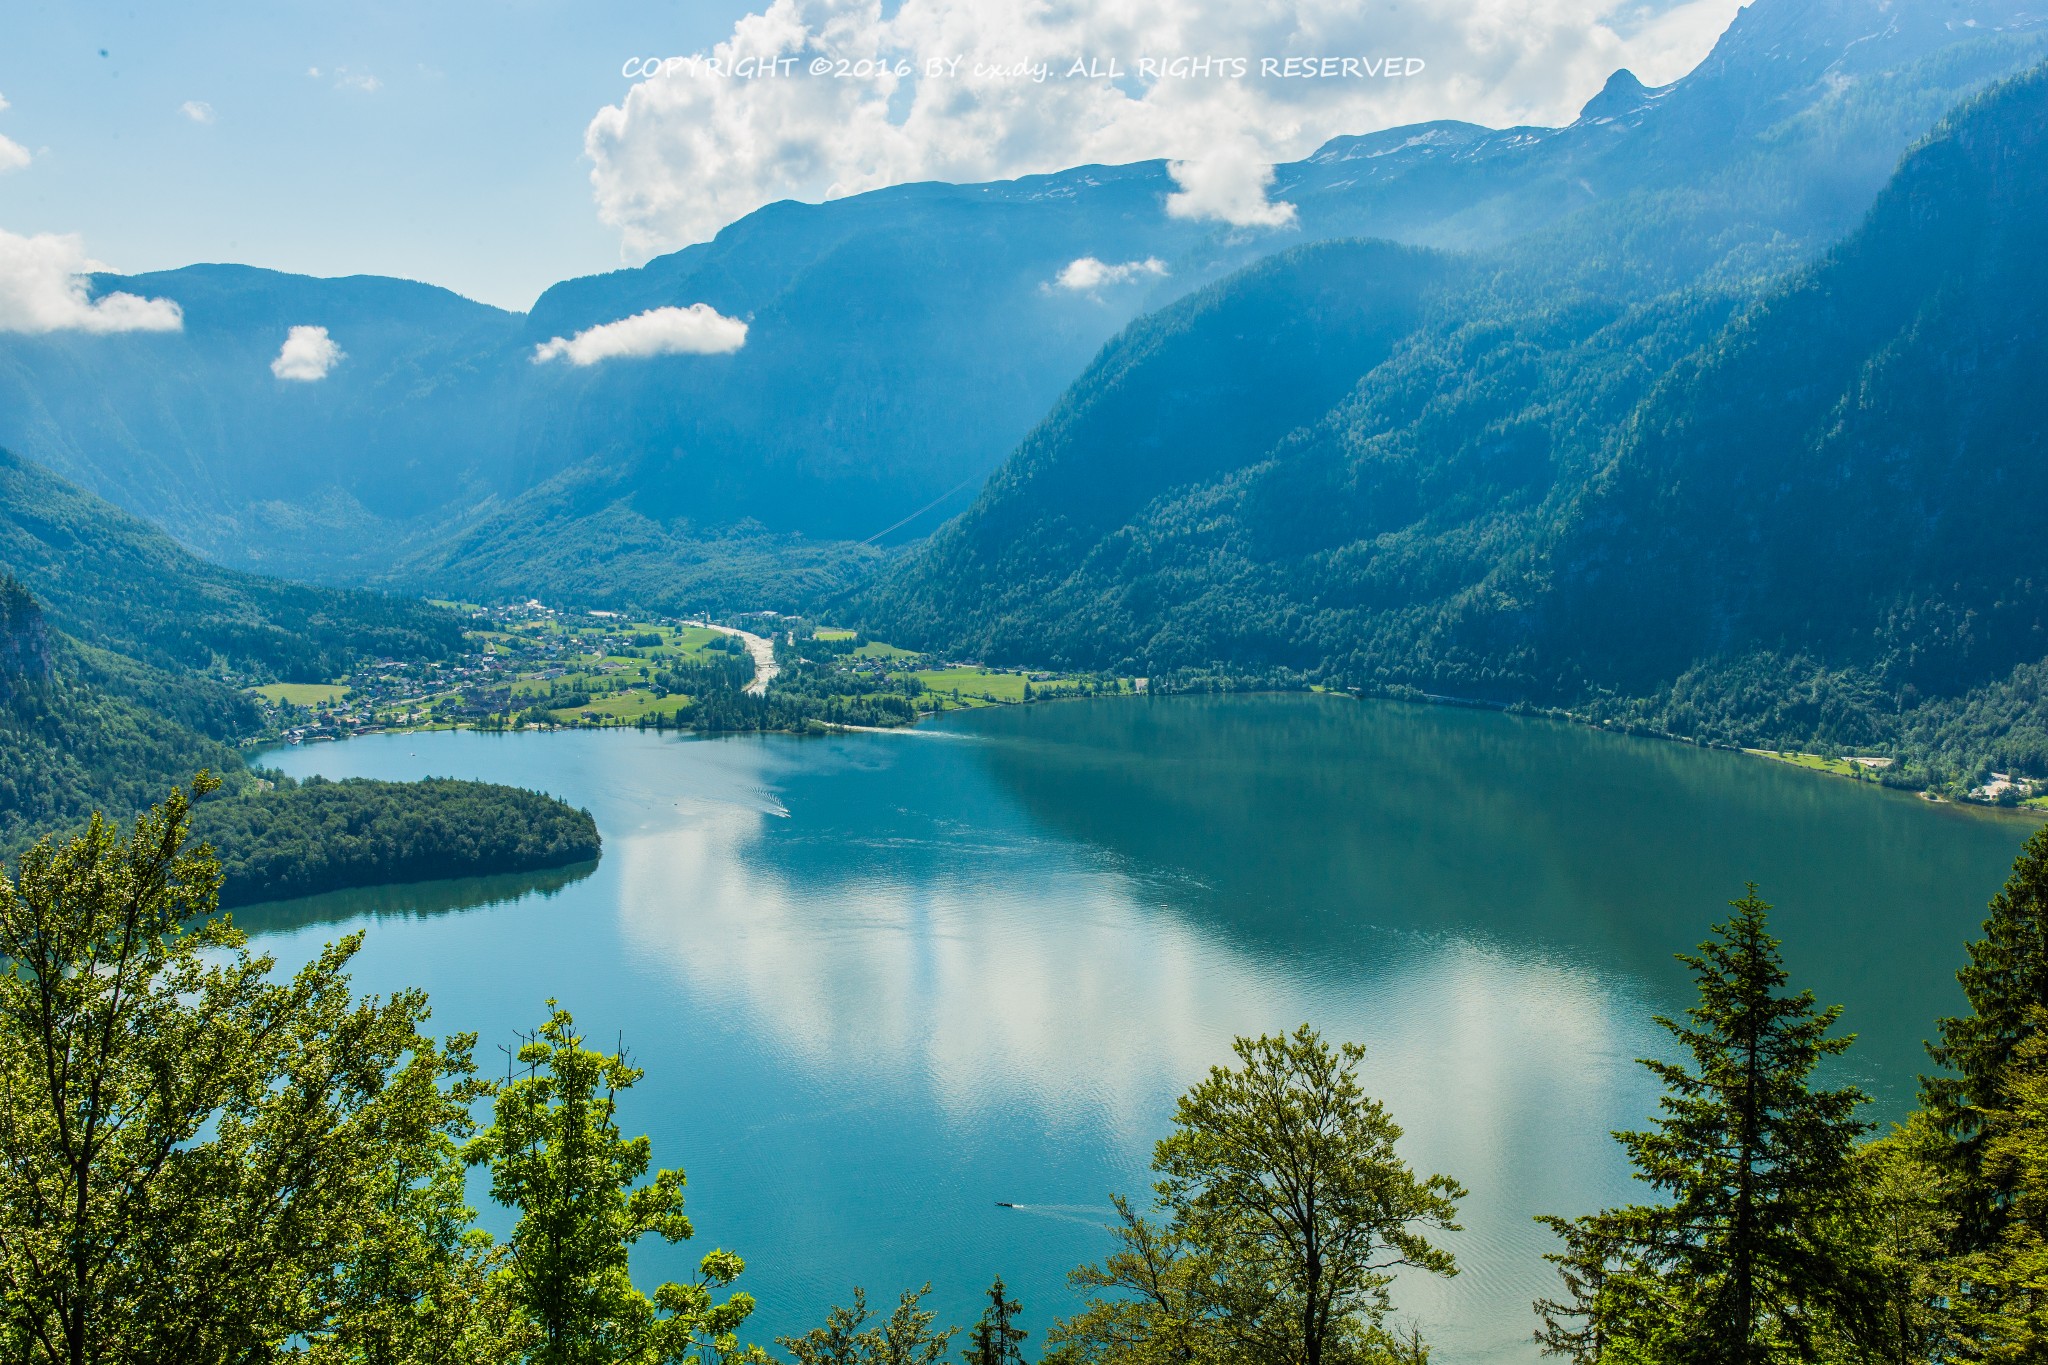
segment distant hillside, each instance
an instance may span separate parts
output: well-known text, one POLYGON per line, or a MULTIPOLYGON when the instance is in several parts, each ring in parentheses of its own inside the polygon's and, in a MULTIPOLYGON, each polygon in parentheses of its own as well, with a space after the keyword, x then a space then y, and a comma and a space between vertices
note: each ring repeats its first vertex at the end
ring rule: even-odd
POLYGON ((461 619, 437 608, 366 592, 308 588, 242 574, 203 562, 155 529, 21 458, 0 450, 0 851, 38 833, 71 827, 97 808, 122 817, 161 797, 168 785, 209 767, 240 788, 247 782, 236 741, 254 732, 260 718, 240 688, 258 680, 329 680, 364 656, 442 657, 459 645, 461 619))
MULTIPOLYGON (((2005 675, 2048 652, 2048 585, 2032 562, 2047 516, 2040 387, 2048 306, 2048 75, 2039 69, 1958 112, 1906 160, 1857 233, 1823 260, 1753 306, 1741 290, 1691 290, 1634 302, 1511 251, 1492 274, 1446 278, 1426 300, 1427 321, 1358 373, 1356 390, 1293 433, 1242 433, 1227 460, 1134 464, 1127 442, 1063 418, 1095 401, 1104 371, 1129 350, 1124 386, 1171 394, 1177 362, 1147 367, 1140 324, 1111 350, 993 480, 975 507, 862 600, 871 622, 897 639, 993 658, 1148 672, 1187 668, 1290 669, 1335 683, 1557 705, 1686 734, 1759 741, 1907 745, 1950 770, 2014 758, 2002 735, 2038 730, 2039 687, 2005 675), (1076 489, 1123 487, 1112 515, 1076 517, 1076 489), (1996 688, 2004 720, 1989 723, 1975 689, 1996 688), (1050 459, 1066 472, 1056 485, 1040 477, 1050 459)), ((1238 328, 1191 319, 1184 346, 1222 364, 1245 345, 1238 328)), ((1223 288, 1256 291, 1255 271, 1223 288)))
POLYGON ((1443 122, 1338 139, 1277 172, 1272 192, 1298 208, 1296 228, 1247 232, 1168 217, 1165 166, 1087 167, 995 185, 906 185, 817 205, 771 204, 704 243, 630 270, 559 284, 521 318, 399 280, 312 280, 223 265, 97 283, 181 302, 184 332, 110 337, 0 336, 0 440, 238 568, 429 589, 462 583, 580 595, 673 588, 676 577, 776 596, 840 582, 873 557, 830 542, 912 540, 960 508, 1120 327, 1270 254, 1319 241, 1378 237, 1445 249, 1491 251, 1522 241, 1535 259, 1612 298, 1636 301, 1693 284, 1741 290, 1816 254, 1854 224, 1905 148, 1960 96, 2039 57, 2042 23, 2013 0, 1901 6, 1886 0, 1757 0, 1692 75, 1653 91, 1620 72, 1568 127, 1495 130, 1443 122), (655 307, 704 303, 750 324, 738 353, 534 365, 535 345, 655 307), (317 383, 274 378, 268 366, 290 326, 325 325, 347 357, 317 383), (1062 289, 1060 270, 1079 257, 1160 264, 1121 284, 1062 289))
POLYGON ((516 383, 526 366, 516 352, 521 318, 429 286, 373 277, 321 280, 234 265, 205 265, 154 274, 97 279, 96 287, 176 300, 185 315, 180 333, 0 335, 0 443, 173 532, 181 541, 227 564, 267 572, 347 574, 389 560, 392 540, 455 509, 530 487, 537 474, 513 463, 516 383), (293 326, 325 326, 345 357, 314 383, 277 378, 269 368, 293 326))
POLYGON ((461 619, 419 601, 360 591, 313 588, 226 569, 200 559, 154 527, 10 452, 0 449, 0 565, 35 593, 58 627, 82 641, 148 662, 199 670, 224 668, 253 681, 330 680, 360 656, 444 657, 460 647, 461 619))
POLYGON ((238 779, 242 765, 236 750, 221 741, 255 716, 236 693, 198 678, 182 678, 81 646, 50 630, 40 608, 19 581, 0 572, 0 653, 10 666, 0 670, 0 852, 14 852, 39 834, 72 828, 97 809, 128 814, 162 797, 167 785, 207 768, 238 779))

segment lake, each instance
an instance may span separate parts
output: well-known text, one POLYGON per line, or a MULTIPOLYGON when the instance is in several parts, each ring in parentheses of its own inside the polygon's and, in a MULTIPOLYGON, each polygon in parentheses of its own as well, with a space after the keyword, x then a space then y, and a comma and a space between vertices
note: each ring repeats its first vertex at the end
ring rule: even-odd
POLYGON ((928 1280, 945 1321, 970 1322, 980 1290, 999 1271, 1024 1303, 1034 1358, 1048 1319, 1072 1310, 1064 1271, 1105 1251, 1109 1193, 1147 1195, 1147 1162, 1178 1095, 1244 1035, 1310 1024, 1369 1047, 1363 1082, 1404 1127, 1403 1156, 1466 1184, 1456 1279, 1402 1284, 1396 1300, 1446 1363, 1533 1361, 1531 1300, 1554 1290, 1535 1213, 1575 1214, 1638 1196, 1609 1130, 1642 1124, 1657 1095, 1635 1058, 1667 1050, 1650 1016, 1685 1009, 1692 991, 1673 953, 1693 946, 1751 879, 1770 902, 1794 982, 1847 1007, 1843 1025, 1861 1036, 1840 1069, 1877 1097, 1871 1117, 1889 1121, 1909 1107, 1932 1019, 1962 1006, 1952 975, 2033 821, 1928 803, 1749 757, 1480 711, 1307 695, 1072 702, 963 712, 911 733, 702 739, 623 731, 396 734, 271 752, 264 761, 296 776, 472 777, 542 789, 592 811, 607 843, 596 869, 341 893, 236 913, 288 967, 346 929, 368 928, 355 979, 366 990, 426 987, 439 1031, 478 1030, 485 1067, 558 996, 597 1043, 622 1038, 647 1075, 623 1108, 626 1131, 652 1133, 656 1164, 686 1168, 696 1242, 635 1252, 636 1272, 677 1278, 714 1244, 746 1256, 757 1341, 813 1326, 858 1283, 877 1304, 928 1280))

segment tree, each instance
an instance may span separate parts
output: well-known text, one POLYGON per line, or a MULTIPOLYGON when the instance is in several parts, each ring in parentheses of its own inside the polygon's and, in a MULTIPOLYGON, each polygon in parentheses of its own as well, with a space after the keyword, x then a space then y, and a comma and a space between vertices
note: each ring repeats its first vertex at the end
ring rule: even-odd
POLYGON ((1961 1258, 1953 1267, 1948 1286, 1960 1328, 1956 1359, 2014 1365, 2048 1359, 2048 1011, 2037 1009, 2022 1020, 2026 1034, 2006 1063, 1998 1101, 1981 1113, 1983 1175, 2003 1194, 1998 1239, 1992 1245, 1961 1258))
MULTIPOLYGON (((1446 1276, 1457 1272, 1452 1256, 1426 1239, 1428 1230, 1452 1230, 1461 1186, 1443 1174, 1417 1178, 1395 1152, 1401 1129, 1356 1083, 1364 1049, 1351 1043, 1333 1049, 1305 1024, 1291 1035, 1236 1040, 1237 1069, 1215 1068, 1180 1099, 1172 1132, 1155 1149, 1156 1191, 1166 1226, 1156 1230, 1123 1212, 1122 1248, 1101 1269, 1078 1273, 1076 1283, 1131 1287, 1156 1296, 1135 1314, 1097 1302, 1055 1336, 1072 1358, 1107 1358, 1105 1342, 1089 1331, 1162 1330, 1185 1359, 1231 1356, 1316 1365, 1330 1359, 1387 1356, 1396 1344, 1381 1328, 1394 1271, 1404 1266, 1446 1276)), ((1143 1349, 1148 1358, 1166 1343, 1150 1339, 1143 1349)))
MULTIPOLYGON (((289 981, 272 980, 272 960, 250 955, 227 919, 213 913, 221 875, 207 848, 185 849, 189 798, 176 788, 123 837, 102 818, 60 848, 45 838, 21 858, 14 881, 0 877, 0 1268, 0 1344, 14 1361, 143 1365, 246 1361, 328 1329, 346 1297, 344 1266, 377 1216, 380 1183, 401 1154, 428 1149, 466 1121, 469 1038, 438 1045, 418 1030, 429 1012, 419 992, 355 1001, 344 969, 360 938, 331 945, 289 981)), ((203 772, 191 785, 201 795, 218 785, 203 772)))
POLYGON ((492 1274, 504 1255, 489 1234, 473 1226, 474 1211, 466 1202, 460 1149, 451 1137, 439 1134, 432 1143, 404 1154, 373 1177, 371 1213, 340 1271, 336 1308, 325 1330, 310 1335, 306 1355, 311 1365, 492 1365, 516 1357, 532 1344, 526 1324, 513 1314, 492 1274))
POLYGON ((1003 1279, 998 1274, 987 1291, 989 1304, 970 1333, 968 1346, 963 1354, 966 1365, 1024 1365, 1020 1344, 1029 1333, 1013 1324, 1022 1307, 1017 1301, 1008 1299, 1003 1279))
POLYGON ((852 1307, 831 1307, 825 1326, 814 1329, 800 1337, 778 1337, 778 1343, 790 1351, 798 1365, 934 1365, 942 1359, 956 1329, 932 1330, 937 1315, 920 1307, 921 1299, 931 1288, 929 1282, 918 1290, 905 1290, 887 1321, 878 1327, 866 1328, 869 1315, 862 1288, 854 1288, 852 1307))
POLYGON ((1867 1337, 1877 1291, 1842 1233, 1856 1207, 1854 1142, 1867 1127, 1855 1115, 1867 1098, 1854 1088, 1816 1090, 1810 1083, 1816 1065, 1850 1046, 1850 1036, 1830 1036, 1841 1009, 1816 1009, 1810 991, 1788 996, 1777 941, 1767 933, 1767 906, 1752 887, 1697 954, 1680 954, 1696 980, 1700 998, 1682 1022, 1657 1018, 1691 1057, 1691 1066, 1645 1059, 1667 1089, 1650 1130, 1616 1133, 1640 1179, 1666 1195, 1668 1203, 1611 1209, 1576 1220, 1544 1217, 1565 1245, 1547 1258, 1560 1268, 1567 1294, 1537 1303, 1544 1349, 1579 1361, 1614 1360, 1750 1365, 1819 1359, 1831 1333, 1867 1337))
POLYGON ((1997 1242, 2009 1193, 1985 1172, 1983 1114, 2001 1106, 2005 1071, 2022 1044, 2039 1030, 2037 1011, 2048 1008, 2048 827, 2030 836, 2002 889, 1990 903, 1982 938, 1968 945, 1969 963, 1957 973, 1972 1013, 1939 1021, 1940 1043, 1928 1046, 1931 1057, 1950 1074, 1922 1079, 1922 1104, 1952 1144, 1948 1157, 1958 1203, 1957 1246, 1962 1251, 1980 1250, 1997 1242))
POLYGON ((1120 1220, 1111 1231, 1119 1246, 1098 1265, 1083 1265, 1069 1274, 1069 1284, 1088 1299, 1085 1309, 1071 1319, 1055 1323, 1048 1333, 1045 1360, 1053 1365, 1178 1365, 1197 1360, 1215 1361, 1224 1359, 1218 1278, 1207 1254, 1189 1244, 1175 1227, 1151 1223, 1135 1214, 1124 1197, 1111 1196, 1120 1220))
POLYGON ((1878 1294, 1878 1306, 1866 1344, 1873 1358, 1894 1365, 1942 1359, 1951 1339, 1954 1288, 1945 1259, 1956 1222, 1950 1185, 1943 1159, 1947 1142, 1921 1110, 1887 1135, 1860 1148, 1854 1158, 1853 1186, 1859 1193, 1847 1234, 1857 1240, 1878 1294))
POLYGON ((744 1268, 740 1256, 718 1249, 705 1254, 692 1283, 663 1283, 650 1298, 634 1286, 627 1266, 630 1246, 648 1233, 674 1244, 695 1235, 683 1208, 684 1173, 658 1169, 649 1185, 637 1185, 652 1163, 648 1137, 623 1138, 617 1123, 617 1098, 643 1075, 620 1054, 587 1049, 570 1013, 549 1000, 550 1018, 516 1052, 525 1074, 498 1087, 493 1122, 464 1148, 467 1162, 489 1166, 493 1199, 521 1213, 496 1282, 534 1335, 526 1358, 540 1365, 653 1365, 710 1356, 722 1361, 764 1361, 758 1348, 738 1346, 736 1334, 754 1306, 744 1291, 715 1303, 712 1291, 732 1283, 744 1268))

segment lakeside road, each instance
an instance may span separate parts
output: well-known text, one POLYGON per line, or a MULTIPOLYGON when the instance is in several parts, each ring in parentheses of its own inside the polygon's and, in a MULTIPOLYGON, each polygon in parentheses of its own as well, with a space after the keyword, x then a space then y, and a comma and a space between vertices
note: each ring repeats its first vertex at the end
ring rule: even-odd
POLYGON ((690 625, 697 625, 725 634, 738 637, 745 645, 754 665, 754 677, 744 689, 744 694, 758 696, 765 695, 768 685, 779 672, 779 665, 775 662, 773 642, 765 638, 733 627, 707 622, 686 622, 690 625))

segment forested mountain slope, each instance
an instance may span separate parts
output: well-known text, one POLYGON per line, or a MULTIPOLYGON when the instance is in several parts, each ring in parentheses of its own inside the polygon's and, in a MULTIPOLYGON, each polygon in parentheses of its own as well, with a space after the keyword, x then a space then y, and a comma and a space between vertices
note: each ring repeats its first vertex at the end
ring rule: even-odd
POLYGON ((0 849, 12 848, 26 833, 74 825, 95 809, 126 815, 161 797, 168 785, 209 767, 238 785, 247 779, 235 741, 255 731, 259 718, 241 687, 267 680, 325 681, 365 656, 442 657, 459 645, 461 619, 437 608, 366 592, 311 588, 247 575, 204 562, 152 527, 14 455, 0 451, 0 849))
POLYGON ((530 487, 537 474, 512 464, 516 382, 527 367, 515 351, 522 318, 429 286, 382 278, 315 279, 235 265, 201 265, 157 274, 97 277, 94 289, 177 302, 184 323, 178 332, 0 334, 0 446, 6 446, 173 532, 182 542, 224 562, 271 572, 348 571, 389 557, 378 541, 458 507, 530 487), (294 326, 325 326, 342 357, 318 380, 280 379, 270 368, 294 326))
MULTIPOLYGON (((1030 476, 1055 439, 1072 487, 1128 474, 1123 446, 1048 418, 967 514, 862 601, 878 630, 987 657, 1136 670, 1286 668, 1336 683, 1572 707, 1686 733, 1756 741, 1904 742, 1978 759, 2003 753, 1985 737, 2024 719, 1989 725, 1967 696, 2045 653, 2043 581, 2032 561, 2048 510, 2040 445, 2048 169, 2048 76, 2037 70, 1961 110, 1908 157, 1854 236, 1755 305, 1739 291, 1692 288, 1646 304, 1590 288, 1583 278, 1511 251, 1446 275, 1418 328, 1324 415, 1288 435, 1243 441, 1217 469, 1155 470, 1131 513, 1076 533, 1071 499, 1030 476), (1956 748, 1932 733, 1978 736, 1956 748), (1940 715, 1975 707, 1970 725, 1940 715)), ((1219 327, 1187 342, 1227 356, 1241 340, 1219 327)), ((1108 357, 1062 402, 1061 413, 1087 404, 1108 357)), ((1122 382, 1167 390, 1173 375, 1140 368, 1122 382)), ((2006 682, 2007 711, 2038 704, 2006 682)))
POLYGON ((1569 126, 1496 130, 1440 122, 1338 139, 1276 173, 1272 193, 1298 210, 1293 228, 1247 231, 1169 217, 1164 164, 1081 168, 993 185, 905 185, 821 204, 770 204, 706 242, 632 269, 557 285, 524 318, 400 280, 312 280, 222 265, 96 283, 181 303, 182 333, 0 336, 0 439, 226 563, 305 577, 622 601, 680 576, 782 602, 857 575, 868 556, 834 551, 831 541, 914 538, 960 507, 1120 326, 1269 254, 1318 241, 1372 236, 1465 251, 1544 237, 1532 250, 1614 298, 1638 301, 1697 280, 1737 289, 1813 255, 1850 228, 1906 147, 1961 95, 2039 56, 2043 24, 2017 0, 1757 0, 1692 75, 1653 91, 1620 72, 1569 126), (749 323, 746 344, 734 353, 534 364, 535 345, 654 308, 701 303, 749 323), (290 326, 326 326, 345 356, 319 381, 277 379, 269 367, 290 326), (1160 263, 1120 284, 1063 289, 1061 270, 1079 257, 1160 263))

